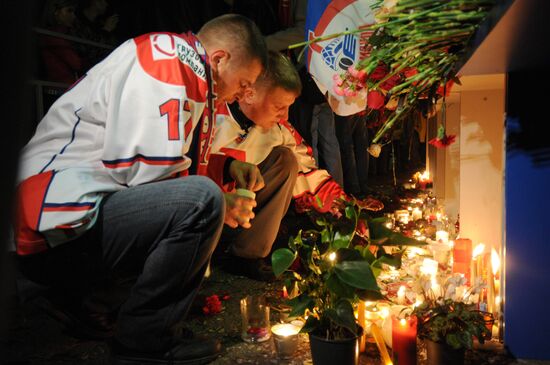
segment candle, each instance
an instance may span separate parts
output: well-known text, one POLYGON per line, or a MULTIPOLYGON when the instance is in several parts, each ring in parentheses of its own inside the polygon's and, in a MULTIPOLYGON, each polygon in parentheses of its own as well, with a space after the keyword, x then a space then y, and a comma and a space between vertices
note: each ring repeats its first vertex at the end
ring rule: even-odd
POLYGON ((439 230, 440 231, 436 231, 436 241, 440 242, 441 243, 447 244, 449 240, 449 234, 447 231, 439 230))
POLYGON ((416 317, 403 318, 399 319, 398 317, 392 317, 392 329, 393 363, 397 365, 416 365, 416 346, 417 324, 416 317))
POLYGON ((477 280, 483 280, 483 253, 485 249, 485 243, 479 243, 474 249, 472 255, 471 278, 471 286, 475 286, 477 280))
POLYGON ((439 265, 437 261, 428 258, 424 258, 423 262, 420 268, 420 272, 423 274, 428 275, 433 278, 437 275, 439 265))
POLYGON ((464 238, 454 240, 453 253, 453 273, 462 273, 471 284, 470 271, 470 264, 472 256, 472 240, 464 238))
POLYGON ((393 365, 393 362, 391 360, 386 347, 382 332, 381 331, 379 327, 375 322, 371 326, 371 331, 375 340, 377 346, 380 352, 381 358, 384 365, 393 365))
POLYGON ((490 303, 490 311, 494 313, 499 313, 499 303, 497 303, 497 298, 501 299, 500 298, 500 282, 499 278, 500 278, 499 274, 500 266, 500 259, 498 254, 494 248, 492 248, 491 253, 491 273, 490 284, 492 288, 492 292, 493 296, 492 299, 492 303, 490 303))
POLYGON ((416 221, 417 220, 422 219, 422 211, 417 207, 415 207, 412 211, 412 219, 416 221))
POLYGON ((287 323, 281 323, 273 326, 271 330, 273 335, 275 345, 277 353, 280 358, 288 358, 292 357, 297 348, 298 342, 298 334, 300 330, 300 327, 287 323))
POLYGON ((282 294, 282 298, 286 299, 288 298, 288 294, 286 286, 283 286, 282 294))
POLYGON ((401 304, 405 304, 405 296, 406 290, 405 286, 400 286, 397 293, 397 303, 403 305, 401 304))
POLYGON ((361 301, 358 303, 357 312, 358 310, 357 316, 358 322, 360 326, 364 329, 363 334, 360 338, 359 341, 359 346, 360 352, 364 352, 366 347, 366 337, 367 327, 365 319, 365 309, 366 305, 365 302, 361 301))

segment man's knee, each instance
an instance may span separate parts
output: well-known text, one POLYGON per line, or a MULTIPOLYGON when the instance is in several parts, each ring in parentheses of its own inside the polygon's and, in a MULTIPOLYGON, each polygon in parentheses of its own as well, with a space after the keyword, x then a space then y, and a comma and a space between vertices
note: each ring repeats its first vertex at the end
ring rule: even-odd
POLYGON ((293 151, 288 148, 282 146, 278 146, 274 148, 270 154, 270 157, 274 158, 278 167, 287 172, 290 178, 295 179, 298 173, 299 166, 295 155, 293 151))

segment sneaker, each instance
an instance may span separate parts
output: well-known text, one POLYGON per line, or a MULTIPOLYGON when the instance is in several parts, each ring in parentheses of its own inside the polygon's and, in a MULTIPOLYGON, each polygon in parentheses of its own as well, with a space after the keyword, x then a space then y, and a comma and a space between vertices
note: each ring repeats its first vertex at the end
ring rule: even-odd
POLYGON ((191 338, 180 338, 177 344, 169 350, 165 352, 146 352, 129 349, 125 347, 117 342, 113 343, 111 349, 112 365, 158 365, 162 364, 181 365, 197 365, 206 364, 216 359, 222 353, 222 346, 220 341, 215 339, 208 339, 197 337, 191 338))
POLYGON ((50 298, 40 297, 35 300, 34 304, 42 310, 49 316, 63 325, 67 333, 73 337, 80 339, 91 340, 103 340, 110 339, 114 333, 115 319, 116 313, 99 313, 86 310, 81 306, 64 304, 50 298))

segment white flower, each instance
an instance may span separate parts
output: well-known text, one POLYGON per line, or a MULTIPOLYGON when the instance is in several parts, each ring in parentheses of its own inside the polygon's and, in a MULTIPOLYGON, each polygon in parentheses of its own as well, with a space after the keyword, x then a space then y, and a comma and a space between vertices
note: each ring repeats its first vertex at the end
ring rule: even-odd
POLYGON ((382 147, 380 144, 371 144, 369 148, 367 150, 373 157, 378 158, 380 154, 382 147))

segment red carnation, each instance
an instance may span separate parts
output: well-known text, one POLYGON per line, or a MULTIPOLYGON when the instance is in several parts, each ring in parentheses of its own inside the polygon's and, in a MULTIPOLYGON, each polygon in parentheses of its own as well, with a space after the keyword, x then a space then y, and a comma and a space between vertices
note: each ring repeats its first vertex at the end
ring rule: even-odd
POLYGON ((371 80, 380 80, 384 78, 387 75, 388 71, 388 70, 386 66, 382 64, 380 64, 375 68, 372 73, 368 75, 368 78, 371 80))
POLYGON ((367 99, 367 105, 369 108, 377 110, 382 108, 383 107, 385 103, 385 99, 384 95, 380 92, 376 90, 372 90, 368 92, 367 99))

